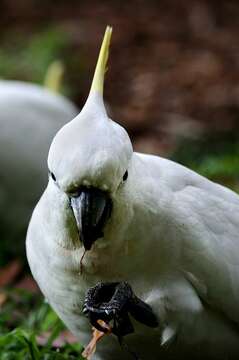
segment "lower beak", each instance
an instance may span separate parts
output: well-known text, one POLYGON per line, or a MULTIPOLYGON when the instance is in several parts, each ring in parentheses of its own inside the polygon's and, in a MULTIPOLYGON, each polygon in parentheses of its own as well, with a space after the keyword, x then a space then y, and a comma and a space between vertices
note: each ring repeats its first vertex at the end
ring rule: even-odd
POLYGON ((93 244, 98 238, 103 237, 103 229, 106 222, 110 216, 112 208, 112 202, 108 194, 96 188, 82 188, 79 193, 78 197, 71 197, 70 201, 79 231, 80 238, 83 243, 85 250, 90 250, 93 244))

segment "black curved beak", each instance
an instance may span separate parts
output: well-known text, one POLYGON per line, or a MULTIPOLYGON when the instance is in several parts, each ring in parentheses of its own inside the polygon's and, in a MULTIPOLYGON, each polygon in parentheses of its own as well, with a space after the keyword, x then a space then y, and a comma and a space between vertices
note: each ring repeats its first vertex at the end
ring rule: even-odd
POLYGON ((70 201, 73 212, 75 217, 79 232, 80 238, 83 243, 83 245, 86 250, 90 250, 93 244, 98 238, 103 237, 103 229, 106 222, 110 216, 112 208, 112 202, 108 194, 96 188, 81 188, 77 197, 71 197, 70 201))

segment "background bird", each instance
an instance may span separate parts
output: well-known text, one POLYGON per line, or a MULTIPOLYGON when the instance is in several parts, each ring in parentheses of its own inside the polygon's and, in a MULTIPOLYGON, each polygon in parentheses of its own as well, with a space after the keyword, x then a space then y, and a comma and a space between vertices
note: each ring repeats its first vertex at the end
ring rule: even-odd
MULTIPOLYGON (((239 351, 239 335, 238 331, 239 313, 238 300, 239 290, 238 274, 239 260, 238 246, 239 210, 239 197, 232 191, 211 181, 176 163, 162 158, 133 152, 131 142, 126 131, 107 116, 103 101, 103 82, 111 33, 111 29, 107 28, 98 61, 89 97, 81 113, 58 132, 51 145, 48 158, 50 176, 48 185, 35 209, 29 226, 27 238, 27 255, 31 270, 43 293, 60 317, 84 345, 89 341, 90 324, 82 311, 87 290, 102 281, 106 284, 113 282, 121 284, 127 283, 134 294, 148 305, 157 318, 158 326, 150 328, 132 319, 135 332, 126 337, 126 341, 143 359, 176 358, 237 358, 239 351), (82 273, 81 264, 84 255, 82 273)), ((99 345, 95 359, 121 359, 123 355, 114 335, 105 337, 99 345)), ((117 314, 117 306, 121 304, 118 300, 115 308, 110 304, 98 304, 98 310, 105 310, 105 317, 112 308, 117 314)), ((90 310, 86 299, 86 304, 91 317, 97 309, 90 310)))
POLYGON ((23 248, 25 233, 32 210, 42 191, 47 181, 46 160, 49 145, 53 137, 59 129, 59 128, 76 115, 77 109, 71 102, 61 95, 52 92, 43 87, 22 82, 2 80, 0 83, 0 165, 1 169, 0 176, 0 221, 1 243, 5 242, 8 245, 2 247, 10 253, 17 252, 20 247, 23 248))

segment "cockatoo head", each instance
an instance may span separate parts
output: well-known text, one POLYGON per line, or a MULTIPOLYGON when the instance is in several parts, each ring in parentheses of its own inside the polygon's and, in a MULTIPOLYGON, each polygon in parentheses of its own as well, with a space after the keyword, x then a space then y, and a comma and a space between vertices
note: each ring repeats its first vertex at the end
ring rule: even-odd
POLYGON ((49 181, 54 181, 56 186, 68 196, 79 231, 81 239, 86 250, 89 250, 94 242, 103 235, 102 229, 110 216, 112 207, 112 197, 117 191, 120 185, 127 177, 127 171, 133 152, 131 142, 127 133, 124 129, 109 118, 104 105, 103 98, 104 75, 105 73, 112 29, 107 27, 101 48, 92 84, 89 96, 85 105, 79 115, 61 129, 54 138, 49 151, 48 162, 49 171, 51 176, 49 181))

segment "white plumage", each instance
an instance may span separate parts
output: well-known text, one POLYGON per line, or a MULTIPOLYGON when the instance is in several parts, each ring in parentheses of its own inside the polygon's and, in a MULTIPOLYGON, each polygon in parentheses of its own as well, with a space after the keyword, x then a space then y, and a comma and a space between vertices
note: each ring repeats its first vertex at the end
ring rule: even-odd
POLYGON ((76 115, 77 109, 72 103, 62 96, 53 93, 42 87, 22 82, 0 80, 0 164, 1 168, 0 181, 0 202, 1 234, 6 240, 19 242, 19 236, 22 236, 26 229, 34 205, 40 196, 43 189, 47 181, 46 158, 49 146, 55 134, 62 126, 76 115))
MULTIPOLYGON (((51 177, 46 189, 33 214, 27 235, 27 254, 32 272, 46 298, 65 323, 84 345, 89 341, 90 325, 81 312, 86 290, 100 281, 127 281, 138 296, 152 306, 160 324, 158 328, 152 329, 135 323, 136 332, 126 338, 126 342, 144 359, 201 358, 206 357, 216 359, 237 358, 239 354, 239 275, 239 197, 232 191, 211 181, 176 163, 162 158, 133 152, 129 138, 125 130, 107 117, 102 100, 102 90, 98 85, 104 82, 99 76, 99 63, 102 58, 101 53, 89 98, 81 113, 73 120, 61 129, 54 139, 50 149, 48 161, 49 168, 56 178, 56 183, 51 177), (97 240, 84 258, 83 274, 80 274, 80 261, 84 250, 78 234, 77 224, 69 200, 71 192, 83 185, 109 191, 113 204, 113 211, 104 229, 104 237, 97 240), (128 170, 128 180, 122 181, 123 174, 128 170)), ((122 351, 113 336, 106 336, 99 345, 95 359, 122 359, 122 351)), ((110 30, 106 30, 106 38, 110 36, 110 30)), ((101 75, 106 61, 104 57, 101 75)))

